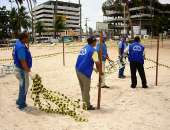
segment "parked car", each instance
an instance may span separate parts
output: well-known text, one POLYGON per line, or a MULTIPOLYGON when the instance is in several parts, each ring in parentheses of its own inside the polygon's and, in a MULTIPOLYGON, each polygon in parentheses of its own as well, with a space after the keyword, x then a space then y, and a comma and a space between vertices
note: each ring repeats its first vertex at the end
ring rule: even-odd
POLYGON ((15 44, 17 39, 13 39, 9 40, 9 47, 13 47, 15 44))

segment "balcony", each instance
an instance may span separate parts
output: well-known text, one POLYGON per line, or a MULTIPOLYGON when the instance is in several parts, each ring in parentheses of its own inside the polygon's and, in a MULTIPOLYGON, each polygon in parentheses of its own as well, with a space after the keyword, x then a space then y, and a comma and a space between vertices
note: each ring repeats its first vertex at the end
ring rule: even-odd
MULTIPOLYGON (((107 22, 123 22, 124 20, 124 18, 110 18, 105 20, 107 22)), ((128 21, 127 17, 126 19, 125 17, 125 21, 128 21)))
POLYGON ((153 17, 153 15, 151 14, 138 14, 134 15, 132 15, 129 17, 133 19, 134 18, 149 17, 153 17))
POLYGON ((106 14, 106 16, 114 15, 119 14, 123 14, 119 11, 108 11, 107 9, 106 14))
POLYGON ((80 8, 76 8, 63 6, 57 6, 57 9, 62 10, 60 9, 65 10, 75 11, 79 12, 80 10, 80 8))
POLYGON ((69 28, 79 28, 80 26, 79 25, 67 24, 66 23, 66 27, 69 28))

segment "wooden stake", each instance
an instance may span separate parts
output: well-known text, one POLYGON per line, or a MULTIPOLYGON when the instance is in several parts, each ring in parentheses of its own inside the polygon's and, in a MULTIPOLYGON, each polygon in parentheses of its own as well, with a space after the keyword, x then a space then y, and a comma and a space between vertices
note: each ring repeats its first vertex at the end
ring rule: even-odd
POLYGON ((162 49, 163 47, 163 32, 162 34, 162 49))
POLYGON ((155 84, 157 87, 158 83, 158 70, 159 56, 159 37, 158 35, 157 42, 157 51, 156 64, 156 82, 155 84))
MULTIPOLYGON (((98 93, 98 98, 97 105, 97 109, 100 109, 101 97, 101 88, 102 78, 101 80, 102 73, 101 73, 99 73, 99 80, 98 93)), ((100 49, 99 54, 100 66, 101 72, 102 72, 102 35, 103 35, 101 30, 100 37, 100 49)))
POLYGON ((64 36, 62 37, 63 47, 63 66, 65 66, 65 51, 64 40, 64 36))

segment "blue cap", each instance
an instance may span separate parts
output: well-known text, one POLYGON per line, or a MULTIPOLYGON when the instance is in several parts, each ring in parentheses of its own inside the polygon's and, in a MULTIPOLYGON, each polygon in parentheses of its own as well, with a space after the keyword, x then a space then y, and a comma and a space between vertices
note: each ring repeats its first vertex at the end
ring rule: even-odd
POLYGON ((96 41, 96 37, 92 35, 90 36, 89 36, 87 40, 94 41, 96 41))

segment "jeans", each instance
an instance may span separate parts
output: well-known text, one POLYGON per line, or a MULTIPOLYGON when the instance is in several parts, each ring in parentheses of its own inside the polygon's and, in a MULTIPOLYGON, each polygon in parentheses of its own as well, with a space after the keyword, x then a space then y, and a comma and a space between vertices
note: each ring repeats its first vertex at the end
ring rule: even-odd
POLYGON ((125 66, 120 69, 119 70, 119 77, 124 76, 124 74, 125 66))
POLYGON ((16 102, 17 106, 18 104, 19 109, 25 108, 26 106, 26 97, 29 85, 29 76, 27 71, 26 73, 23 69, 16 67, 15 66, 15 71, 16 77, 19 81, 19 91, 18 98, 16 102))

